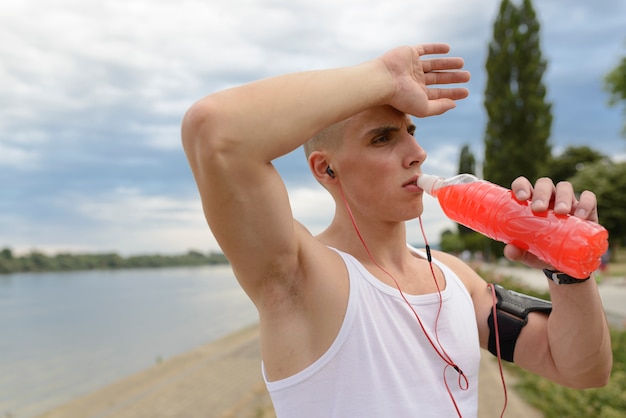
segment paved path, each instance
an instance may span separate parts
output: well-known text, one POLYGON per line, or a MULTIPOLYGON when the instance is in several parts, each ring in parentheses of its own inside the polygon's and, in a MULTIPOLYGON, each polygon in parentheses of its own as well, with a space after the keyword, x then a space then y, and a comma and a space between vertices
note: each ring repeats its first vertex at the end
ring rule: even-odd
MULTIPOLYGON (((270 418, 274 416, 270 401, 260 375, 260 357, 257 326, 242 331, 183 355, 169 360, 47 413, 39 418, 270 418)), ((504 400, 503 390, 497 363, 494 357, 486 352, 481 362, 479 389, 479 417, 484 418, 496 418, 500 416, 504 400)), ((507 376, 508 396, 508 405, 505 418, 541 418, 542 414, 529 407, 513 390, 511 378, 507 376)))

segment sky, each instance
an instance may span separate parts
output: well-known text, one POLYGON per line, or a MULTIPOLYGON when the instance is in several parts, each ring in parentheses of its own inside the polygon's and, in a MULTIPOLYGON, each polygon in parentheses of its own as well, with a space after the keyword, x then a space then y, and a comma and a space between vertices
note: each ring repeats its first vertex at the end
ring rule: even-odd
MULTIPOLYGON (((467 84, 471 96, 445 115, 417 120, 417 139, 430 155, 422 170, 445 177, 457 173, 460 148, 467 144, 480 161, 486 120, 482 99, 486 78, 484 65, 500 0, 378 1, 356 0, 20 0, 0 5, 0 248, 10 247, 15 252, 117 252, 123 255, 155 253, 176 254, 190 251, 220 251, 203 218, 198 193, 181 146, 180 121, 191 104, 207 94, 261 78, 289 72, 346 66, 372 59, 398 45, 437 42, 450 43, 451 55, 463 57, 473 79, 467 84)), ((570 145, 587 145, 618 160, 626 158, 626 141, 620 134, 624 116, 619 107, 608 107, 602 80, 626 52, 626 2, 610 0, 543 0, 533 2, 541 28, 541 48, 549 67, 543 77, 553 106, 552 146, 556 153, 570 145)), ((275 162, 288 187, 294 215, 314 233, 321 232, 334 213, 334 202, 310 175, 300 148, 275 162)), ((425 197, 424 228, 429 241, 437 243, 442 230, 452 227, 433 198, 425 197)), ((415 220, 407 224, 409 242, 424 242, 415 220)))

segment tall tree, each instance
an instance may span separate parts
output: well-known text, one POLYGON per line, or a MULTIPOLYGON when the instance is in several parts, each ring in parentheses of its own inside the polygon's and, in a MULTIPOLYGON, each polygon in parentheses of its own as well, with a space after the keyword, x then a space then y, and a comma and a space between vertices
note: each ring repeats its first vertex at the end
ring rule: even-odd
POLYGON ((476 159, 474 155, 471 151, 469 145, 465 144, 462 148, 460 153, 459 162, 459 174, 463 173, 472 174, 476 174, 476 159))
POLYGON ((509 0, 503 0, 497 17, 494 24, 493 39, 490 43, 486 66, 488 78, 484 99, 488 120, 485 135, 485 154, 483 172, 484 178, 506 187, 519 175, 524 175, 532 181, 538 177, 542 166, 552 153, 549 141, 552 121, 551 104, 546 101, 546 89, 541 79, 546 69, 546 62, 542 57, 539 32, 540 27, 530 0, 523 0, 518 7, 509 0))
MULTIPOLYGON (((459 168, 458 173, 476 174, 476 160, 474 155, 471 151, 469 145, 465 144, 462 148, 460 153, 459 162, 459 168)), ((458 223, 458 231, 462 238, 466 235, 472 234, 474 232, 472 230, 458 223)))
MULTIPOLYGON (((624 103, 624 112, 626 116, 626 56, 624 56, 618 65, 606 75, 604 82, 605 89, 610 95, 609 103, 612 107, 620 103, 624 103)), ((626 135, 626 117, 625 119, 625 124, 622 132, 625 137, 626 135)))

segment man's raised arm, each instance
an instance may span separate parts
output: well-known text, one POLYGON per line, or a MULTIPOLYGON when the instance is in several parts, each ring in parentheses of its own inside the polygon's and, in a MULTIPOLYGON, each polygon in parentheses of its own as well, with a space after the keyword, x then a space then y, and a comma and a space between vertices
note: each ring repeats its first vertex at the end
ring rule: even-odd
POLYGON ((459 70, 463 64, 461 59, 443 57, 420 61, 420 55, 448 53, 448 45, 435 44, 412 47, 399 47, 378 58, 355 66, 329 70, 296 73, 270 78, 213 94, 198 101, 186 114, 182 126, 182 137, 185 150, 201 195, 205 215, 213 233, 231 263, 244 289, 250 294, 256 292, 266 279, 282 280, 297 274, 302 239, 309 239, 305 231, 293 221, 287 194, 281 179, 271 163, 276 158, 296 149, 321 129, 370 107, 387 104, 407 113, 422 116, 442 113, 454 107, 454 100, 467 97, 467 90, 459 88, 428 88, 434 84, 448 84, 468 81, 469 73, 459 70))

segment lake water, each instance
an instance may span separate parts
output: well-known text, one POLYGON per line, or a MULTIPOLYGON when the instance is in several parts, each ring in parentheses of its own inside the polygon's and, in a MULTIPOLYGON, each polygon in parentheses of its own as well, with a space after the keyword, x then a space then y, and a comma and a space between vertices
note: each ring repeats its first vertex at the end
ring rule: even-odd
POLYGON ((193 349, 257 321, 256 310, 237 283, 229 266, 43 273, 0 275, 0 417, 29 418, 151 366, 158 362, 193 349))

